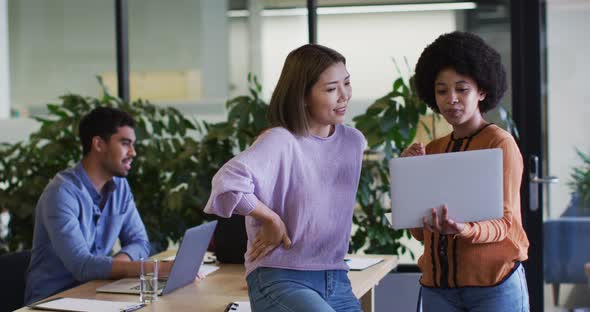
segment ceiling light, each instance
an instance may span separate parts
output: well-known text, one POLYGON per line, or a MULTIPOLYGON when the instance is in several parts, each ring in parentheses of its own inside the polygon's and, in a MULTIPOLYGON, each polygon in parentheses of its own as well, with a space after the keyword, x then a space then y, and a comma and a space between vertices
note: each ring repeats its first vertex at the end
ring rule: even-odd
MULTIPOLYGON (((477 6, 475 2, 454 2, 450 3, 411 4, 380 5, 360 6, 317 7, 317 15, 352 14, 384 13, 397 12, 411 12, 434 11, 465 10, 475 9, 477 6)), ((261 16, 307 16, 307 8, 291 8, 289 9, 266 9, 261 11, 261 16)), ((227 12, 229 17, 245 17, 249 16, 249 10, 232 10, 227 12)))

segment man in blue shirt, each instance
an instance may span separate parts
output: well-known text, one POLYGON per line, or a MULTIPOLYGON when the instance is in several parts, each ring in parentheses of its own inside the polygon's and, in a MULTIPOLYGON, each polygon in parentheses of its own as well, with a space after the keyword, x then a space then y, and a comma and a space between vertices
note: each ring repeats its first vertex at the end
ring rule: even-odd
MULTIPOLYGON (((111 279, 138 276, 140 269, 139 259, 149 256, 150 246, 145 228, 138 212, 128 183, 125 177, 131 168, 132 161, 136 154, 134 147, 135 137, 133 118, 128 114, 116 109, 105 107, 95 109, 83 118, 79 126, 79 134, 83 149, 83 159, 73 167, 58 173, 50 182, 39 199, 36 209, 32 255, 26 283, 25 302, 29 304, 87 281, 98 279, 111 279), (122 248, 117 254, 111 256, 112 249, 118 237, 122 248)), ((172 263, 161 263, 160 272, 165 276, 169 271, 172 263)))

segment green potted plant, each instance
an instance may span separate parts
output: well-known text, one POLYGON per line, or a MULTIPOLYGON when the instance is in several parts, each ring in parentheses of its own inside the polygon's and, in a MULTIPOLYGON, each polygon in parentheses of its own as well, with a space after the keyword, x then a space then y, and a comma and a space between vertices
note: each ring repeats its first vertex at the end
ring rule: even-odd
POLYGON ((410 237, 409 232, 404 230, 394 231, 383 216, 389 209, 389 179, 388 162, 392 157, 396 157, 415 139, 418 127, 422 126, 426 132, 430 134, 430 129, 420 119, 427 114, 427 105, 419 99, 413 87, 413 77, 406 81, 401 77, 396 79, 392 86, 392 90, 369 106, 364 114, 354 117, 355 126, 364 134, 368 142, 368 147, 363 164, 357 199, 361 212, 354 216, 354 224, 358 226, 352 238, 351 245, 351 251, 356 252, 362 249, 367 253, 392 254, 403 254, 411 251, 399 241, 403 236, 410 237))
MULTIPOLYGON (((118 107, 129 112, 137 118, 138 155, 128 179, 134 192, 136 202, 156 251, 165 249, 169 241, 178 242, 187 227, 201 223, 207 216, 201 212, 209 196, 211 177, 229 159, 252 143, 258 134, 269 126, 266 116, 268 105, 260 98, 261 86, 255 76, 249 74, 249 94, 227 100, 228 117, 226 121, 217 123, 198 122, 188 119, 174 108, 161 108, 143 100, 127 103, 110 95, 105 88, 102 99, 70 94, 61 97, 61 103, 48 105, 49 114, 48 118, 37 118, 42 127, 32 134, 28 141, 15 144, 0 144, 0 207, 9 209, 12 216, 11 223, 12 230, 9 240, 10 250, 30 247, 33 230, 33 213, 36 201, 46 184, 58 171, 71 165, 80 159, 81 151, 77 138, 77 126, 81 117, 95 107, 105 105, 118 107)), ((365 154, 357 198, 360 210, 353 220, 357 229, 351 240, 350 252, 363 250, 367 253, 402 254, 410 251, 399 242, 402 236, 411 237, 407 231, 392 231, 382 214, 389 209, 388 202, 389 183, 387 161, 398 154, 413 141, 420 126, 430 136, 430 127, 423 122, 427 109, 411 87, 412 79, 397 78, 389 93, 375 101, 364 113, 354 118, 355 126, 363 132, 370 146, 365 154)))
MULTIPOLYGON (((11 212, 11 234, 9 238, 9 250, 29 248, 32 241, 33 214, 37 199, 48 182, 57 172, 74 164, 81 156, 81 151, 77 138, 77 126, 82 116, 97 106, 115 106, 131 113, 137 120, 137 156, 134 167, 128 178, 134 193, 136 202, 156 251, 165 249, 170 241, 178 241, 187 227, 201 223, 206 217, 198 207, 204 207, 209 195, 211 178, 223 163, 251 144, 257 135, 269 126, 266 117, 268 106, 260 97, 261 87, 255 76, 249 74, 250 93, 227 101, 228 116, 227 121, 213 124, 189 120, 174 108, 160 108, 142 99, 128 104, 109 94, 105 88, 103 98, 94 98, 71 94, 61 96, 61 103, 48 104, 49 117, 36 118, 41 124, 40 130, 32 133, 28 141, 12 144, 0 144, 0 205, 11 212)), ((374 148, 383 145, 390 151, 410 141, 416 132, 409 128, 417 123, 417 117, 405 118, 406 111, 415 112, 412 106, 407 109, 397 106, 398 97, 411 91, 401 79, 394 82, 394 91, 371 106, 367 114, 358 118, 357 124, 369 139, 370 146, 374 148), (383 119, 381 130, 371 128, 376 119, 383 119)), ((388 185, 379 184, 367 173, 371 172, 386 175, 385 163, 366 159, 358 197, 365 209, 377 203, 376 199, 385 194, 388 185)), ((374 226, 373 218, 355 217, 355 223, 359 225, 360 233, 372 233, 365 237, 382 241, 381 247, 369 248, 368 252, 380 252, 393 253, 394 248, 383 247, 394 242, 388 238, 390 230, 385 226, 374 226)), ((352 250, 357 250, 362 246, 358 234, 353 239, 352 250)))
POLYGON ((578 209, 578 215, 590 215, 590 155, 586 154, 579 150, 575 150, 577 154, 582 161, 582 164, 573 168, 570 182, 569 180, 568 185, 572 191, 572 205, 578 209))
POLYGON ((227 121, 217 123, 197 122, 186 117, 174 108, 156 106, 146 101, 140 100, 128 103, 110 95, 100 80, 103 92, 101 99, 70 94, 60 97, 61 103, 48 104, 48 116, 35 118, 41 125, 40 129, 31 134, 28 140, 14 144, 0 143, 0 208, 10 211, 10 233, 5 241, 7 245, 0 253, 30 248, 32 241, 35 204, 50 179, 58 172, 72 165, 81 159, 81 148, 77 138, 77 128, 81 117, 97 106, 110 106, 119 108, 132 114, 137 122, 136 130, 137 140, 136 145, 137 155, 128 178, 136 203, 146 227, 154 253, 166 249, 170 241, 177 242, 188 227, 199 224, 212 217, 201 212, 209 196, 211 179, 218 169, 237 152, 249 146, 260 132, 269 126, 266 120, 267 105, 259 98, 261 87, 256 78, 249 74, 250 94, 230 99, 226 104, 229 113, 227 121))
POLYGON ((81 147, 77 138, 78 125, 82 116, 97 106, 108 106, 117 107, 132 114, 137 121, 136 133, 137 137, 136 147, 137 155, 128 179, 133 190, 135 200, 155 250, 166 249, 169 240, 178 241, 188 226, 201 223, 205 216, 197 207, 204 205, 209 193, 200 186, 207 185, 209 173, 199 160, 207 156, 210 151, 193 137, 203 132, 202 127, 173 108, 160 108, 142 100, 128 103, 110 95, 105 90, 103 98, 94 98, 71 94, 60 97, 61 102, 48 105, 49 116, 36 118, 41 128, 30 135, 28 141, 0 145, 0 207, 7 208, 11 215, 10 232, 8 239, 9 251, 31 247, 35 207, 37 200, 50 179, 59 171, 72 165, 81 159, 81 147))

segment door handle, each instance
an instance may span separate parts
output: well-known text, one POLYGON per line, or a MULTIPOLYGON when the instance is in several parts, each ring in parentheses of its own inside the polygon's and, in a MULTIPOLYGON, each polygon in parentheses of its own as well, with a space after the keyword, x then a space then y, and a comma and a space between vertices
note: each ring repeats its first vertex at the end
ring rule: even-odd
POLYGON ((539 177, 539 158, 535 155, 531 155, 529 159, 530 160, 529 181, 529 209, 532 211, 537 211, 539 208, 539 190, 540 184, 545 185, 552 184, 560 182, 559 181, 558 177, 552 176, 547 176, 539 177))
POLYGON ((559 178, 555 176, 549 176, 539 177, 539 166, 538 162, 539 162, 538 156, 534 155, 531 155, 530 158, 531 164, 529 177, 530 175, 530 183, 547 184, 557 183, 559 182, 559 178))
POLYGON ((541 178, 537 177, 531 177, 530 181, 531 183, 546 184, 550 184, 557 183, 559 182, 559 178, 555 176, 546 176, 541 178))

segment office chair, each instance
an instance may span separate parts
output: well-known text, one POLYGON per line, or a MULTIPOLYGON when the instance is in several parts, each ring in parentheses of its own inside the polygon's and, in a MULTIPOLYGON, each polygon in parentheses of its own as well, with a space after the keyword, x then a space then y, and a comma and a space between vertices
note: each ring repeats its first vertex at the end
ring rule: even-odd
POLYGON ((245 217, 237 214, 232 216, 229 218, 217 218, 218 222, 213 239, 214 250, 216 258, 219 262, 224 263, 243 264, 245 260, 244 257, 247 247, 247 236, 245 224, 245 217))
POLYGON ((23 251, 7 254, 0 256, 0 275, 3 281, 0 285, 0 311, 12 311, 24 306, 24 297, 26 273, 30 260, 31 254, 31 250, 25 250, 23 251))

